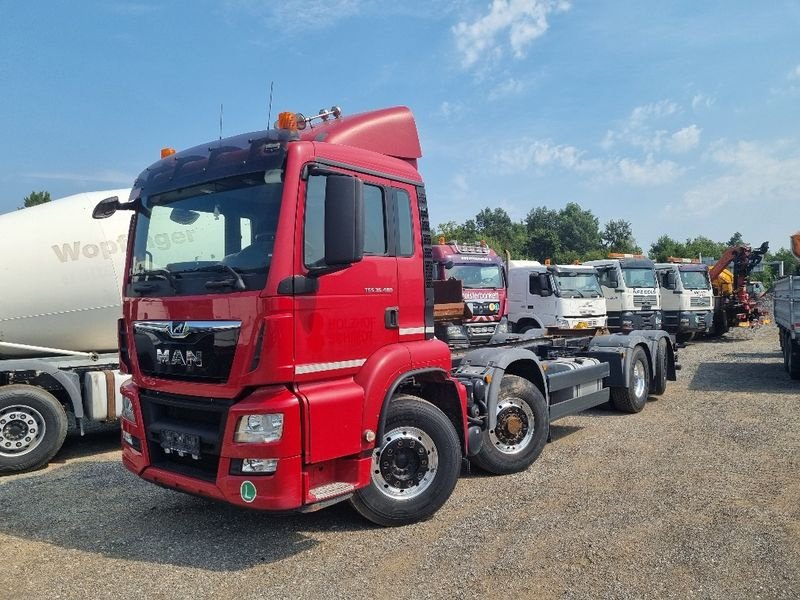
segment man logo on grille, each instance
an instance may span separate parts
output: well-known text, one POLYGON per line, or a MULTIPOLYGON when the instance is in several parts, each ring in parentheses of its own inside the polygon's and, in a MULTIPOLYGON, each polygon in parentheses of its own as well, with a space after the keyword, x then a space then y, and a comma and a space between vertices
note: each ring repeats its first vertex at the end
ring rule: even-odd
POLYGON ((170 322, 167 328, 167 332, 172 338, 177 339, 182 339, 187 337, 190 333, 190 328, 189 324, 185 321, 179 321, 175 322, 170 322))

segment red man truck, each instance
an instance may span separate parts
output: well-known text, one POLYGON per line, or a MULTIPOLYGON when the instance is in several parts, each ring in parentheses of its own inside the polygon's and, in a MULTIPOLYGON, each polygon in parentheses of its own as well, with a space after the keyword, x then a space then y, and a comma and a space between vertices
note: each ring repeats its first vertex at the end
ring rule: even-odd
POLYGON ((472 315, 468 318, 435 325, 436 337, 446 341, 453 347, 466 347, 488 343, 496 333, 507 333, 507 289, 504 264, 501 258, 482 241, 471 244, 447 241, 440 237, 439 243, 432 246, 432 255, 434 263, 434 279, 441 280, 456 279, 462 281, 462 297, 472 315))
POLYGON ((416 165, 421 153, 415 122, 409 109, 396 107, 343 117, 337 107, 310 118, 282 112, 275 128, 212 142, 182 152, 162 151, 163 158, 141 173, 126 203, 113 196, 98 203, 93 216, 103 219, 120 209, 133 210, 119 327, 120 363, 133 378, 122 386, 122 458, 126 469, 155 484, 235 504, 269 511, 312 510, 348 499, 360 514, 380 525, 401 525, 430 517, 450 497, 465 457, 493 474, 525 470, 543 450, 551 421, 612 399, 620 409, 635 413, 675 375, 674 357, 665 332, 564 339, 506 335, 495 344, 455 353, 434 337, 433 260, 426 191, 416 165), (191 253, 177 239, 192 239, 191 253))

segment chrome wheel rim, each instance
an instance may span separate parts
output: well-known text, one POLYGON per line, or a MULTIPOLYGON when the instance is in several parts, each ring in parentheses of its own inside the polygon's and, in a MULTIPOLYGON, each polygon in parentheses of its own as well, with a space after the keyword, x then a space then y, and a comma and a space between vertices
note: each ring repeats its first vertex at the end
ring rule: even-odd
POLYGON ((372 479, 374 487, 384 495, 393 499, 412 499, 424 493, 431 485, 435 478, 438 467, 438 451, 431 437, 421 429, 414 427, 399 427, 387 432, 383 437, 383 444, 373 452, 372 469, 372 479))
POLYGON ((645 376, 645 370, 643 364, 638 360, 634 366, 633 375, 634 393, 637 398, 641 398, 645 391, 647 383, 645 376))
POLYGON ((19 405, 14 405, 0 409, 0 456, 7 457, 19 457, 29 453, 39 446, 44 438, 46 430, 45 420, 39 411, 29 406, 19 405))
POLYGON ((533 438, 535 426, 535 417, 529 404, 518 398, 512 397, 503 399, 497 406, 495 428, 489 431, 489 438, 492 444, 496 449, 504 454, 512 455, 521 453, 529 446, 533 438))

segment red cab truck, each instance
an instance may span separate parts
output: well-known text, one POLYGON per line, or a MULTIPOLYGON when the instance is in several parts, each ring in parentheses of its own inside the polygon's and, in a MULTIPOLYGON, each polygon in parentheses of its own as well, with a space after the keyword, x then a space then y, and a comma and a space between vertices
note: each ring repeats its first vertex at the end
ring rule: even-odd
POLYGON ((507 288, 504 264, 501 258, 483 242, 468 244, 445 240, 440 238, 439 243, 432 246, 432 254, 434 265, 434 279, 441 281, 456 279, 462 282, 462 296, 471 316, 455 321, 435 323, 435 337, 447 341, 452 348, 464 348, 488 343, 496 333, 507 333, 507 288))
POLYGON ((121 365, 133 378, 122 386, 122 459, 126 469, 158 485, 243 506, 272 511, 312 510, 347 499, 365 518, 382 525, 399 525, 429 518, 451 495, 465 457, 493 474, 525 470, 543 450, 552 420, 611 400, 624 411, 636 412, 675 375, 674 357, 662 331, 571 339, 504 336, 495 344, 454 354, 434 333, 433 263, 426 191, 416 165, 421 153, 415 122, 408 108, 396 107, 343 117, 338 107, 311 118, 282 112, 275 129, 219 140, 178 153, 162 152, 163 158, 141 173, 127 202, 111 196, 98 204, 93 215, 102 219, 120 209, 133 210, 119 330, 121 365), (192 238, 191 253, 174 236, 192 238))

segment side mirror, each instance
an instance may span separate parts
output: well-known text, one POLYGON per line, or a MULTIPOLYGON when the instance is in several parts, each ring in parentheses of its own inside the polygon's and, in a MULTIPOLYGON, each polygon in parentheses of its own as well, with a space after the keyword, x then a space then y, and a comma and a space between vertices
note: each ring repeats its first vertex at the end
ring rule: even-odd
POLYGON ((666 273, 664 284, 666 288, 674 291, 677 287, 677 281, 676 276, 674 271, 670 271, 666 273))
POLYGON ((616 274, 610 274, 608 280, 609 285, 608 287, 615 289, 619 287, 619 280, 616 274))
POLYGON ((200 215, 198 212, 180 208, 175 208, 170 211, 170 220, 181 225, 190 225, 196 222, 200 215))
POLYGON ((364 235, 363 183, 357 178, 341 175, 328 175, 326 179, 325 207, 325 218, 324 222, 325 236, 324 260, 327 266, 345 266, 359 261, 363 258, 364 235))
POLYGON ((548 273, 539 273, 538 277, 539 281, 539 286, 541 290, 541 297, 547 297, 552 295, 552 290, 548 273))
POLYGON ((120 207, 120 202, 117 196, 109 197, 102 200, 97 204, 93 210, 92 215, 93 219, 104 219, 113 215, 120 207))
POLYGON ((448 260, 448 261, 444 263, 444 268, 447 270, 449 270, 453 268, 454 267, 454 263, 452 260, 448 260))

